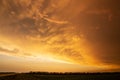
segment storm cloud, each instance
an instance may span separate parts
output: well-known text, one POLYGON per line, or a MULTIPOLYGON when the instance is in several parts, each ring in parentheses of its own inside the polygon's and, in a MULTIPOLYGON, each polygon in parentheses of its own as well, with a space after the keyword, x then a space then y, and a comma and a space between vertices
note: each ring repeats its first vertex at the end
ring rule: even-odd
MULTIPOLYGON (((120 1, 116 0, 99 0, 101 1, 95 0, 59 0, 61 1, 53 0, 1 0, 0 3, 0 34, 1 40, 7 39, 10 43, 10 41, 15 45, 21 47, 26 53, 26 49, 27 51, 36 52, 33 55, 36 53, 41 54, 41 52, 45 52, 43 53, 42 54, 49 54, 54 55, 59 57, 57 58, 63 58, 61 57, 69 58, 71 61, 83 64, 96 65, 97 61, 98 62, 103 65, 113 65, 120 66, 120 34, 120 22, 119 24, 120 18, 120 7, 119 5, 120 1)), ((0 47, 0 51, 11 52, 9 53, 17 51, 12 50, 12 51, 7 50, 0 47)))

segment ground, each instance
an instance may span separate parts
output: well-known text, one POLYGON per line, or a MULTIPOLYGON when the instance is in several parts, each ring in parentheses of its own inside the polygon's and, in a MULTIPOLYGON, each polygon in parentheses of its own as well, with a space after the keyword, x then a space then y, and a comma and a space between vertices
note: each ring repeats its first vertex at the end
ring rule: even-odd
POLYGON ((63 73, 65 74, 59 73, 18 73, 20 74, 15 74, 3 76, 0 77, 0 80, 120 80, 120 73, 63 73))

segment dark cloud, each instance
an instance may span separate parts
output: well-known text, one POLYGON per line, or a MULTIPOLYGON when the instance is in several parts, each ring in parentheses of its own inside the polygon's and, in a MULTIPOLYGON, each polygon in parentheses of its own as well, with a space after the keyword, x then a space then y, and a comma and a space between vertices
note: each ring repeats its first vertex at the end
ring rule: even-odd
MULTIPOLYGON (((68 56, 70 58, 79 62, 84 61, 86 56, 87 55, 91 57, 96 60, 100 61, 100 63, 107 64, 120 65, 119 60, 120 62, 120 48, 120 31, 119 33, 120 27, 120 22, 119 24, 120 18, 120 7, 119 5, 120 1, 116 0, 102 0, 98 1, 94 0, 79 0, 81 1, 75 0, 72 1, 66 0, 57 1, 53 0, 34 0, 36 1, 30 0, 1 0, 0 3, 0 16, 1 14, 0 23, 0 34, 3 36, 9 37, 18 40, 25 43, 29 46, 32 46, 29 44, 34 44, 40 47, 44 47, 46 52, 47 51, 51 51, 49 52, 52 53, 56 55, 68 56)), ((0 48, 1 51, 12 53, 16 53, 20 51, 12 50, 12 51, 2 48, 0 48)))
POLYGON ((88 12, 90 13, 84 14, 80 14, 83 15, 82 18, 83 20, 81 24, 79 24, 86 27, 83 28, 82 26, 82 32, 85 34, 88 41, 91 45, 89 46, 93 46, 93 50, 92 52, 94 56, 100 55, 97 58, 101 61, 106 64, 115 64, 113 63, 120 65, 119 60, 120 60, 119 56, 120 58, 120 48, 119 50, 120 46, 120 31, 119 33, 120 27, 119 29, 120 23, 119 24, 120 16, 120 11, 117 9, 120 8, 119 4, 118 6, 119 1, 115 0, 116 1, 111 0, 109 1, 94 1, 94 4, 96 5, 91 5, 93 6, 89 7, 88 12), (111 18, 109 21, 109 16, 111 16, 111 18))

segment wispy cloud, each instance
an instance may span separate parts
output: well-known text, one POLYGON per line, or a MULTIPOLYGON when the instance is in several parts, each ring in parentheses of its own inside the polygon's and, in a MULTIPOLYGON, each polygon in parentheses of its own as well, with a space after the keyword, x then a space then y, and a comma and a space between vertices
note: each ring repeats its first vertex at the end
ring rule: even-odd
POLYGON ((1 47, 0 45, 0 51, 3 55, 4 52, 5 55, 10 54, 8 55, 21 56, 31 56, 31 53, 26 52, 21 50, 17 48, 11 48, 1 47))
POLYGON ((14 49, 12 50, 1 47, 0 48, 0 52, 11 53, 16 54, 20 51, 18 49, 14 49))
POLYGON ((69 22, 65 21, 61 21, 55 20, 48 18, 43 18, 46 20, 53 23, 62 24, 67 24, 69 22))

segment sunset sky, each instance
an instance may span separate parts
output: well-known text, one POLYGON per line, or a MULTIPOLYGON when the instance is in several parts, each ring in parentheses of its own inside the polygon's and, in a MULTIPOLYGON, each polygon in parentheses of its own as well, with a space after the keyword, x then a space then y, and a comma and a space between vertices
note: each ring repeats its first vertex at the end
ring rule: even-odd
POLYGON ((8 71, 17 72, 37 71, 60 72, 91 72, 98 71, 96 72, 109 71, 120 71, 120 0, 0 0, 0 72, 8 71))

